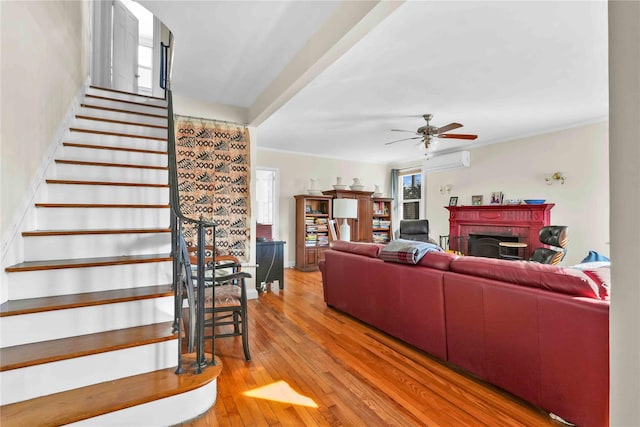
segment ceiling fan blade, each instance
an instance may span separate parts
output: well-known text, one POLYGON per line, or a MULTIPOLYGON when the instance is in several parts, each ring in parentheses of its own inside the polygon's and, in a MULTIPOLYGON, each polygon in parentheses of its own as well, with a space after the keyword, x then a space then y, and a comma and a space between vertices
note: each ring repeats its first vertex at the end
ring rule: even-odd
POLYGON ((418 139, 422 139, 422 137, 420 136, 415 136, 417 137, 407 138, 406 138, 398 140, 392 141, 385 143, 385 145, 389 145, 398 142, 405 141, 418 139))
POLYGON ((414 134, 417 132, 413 131, 406 130, 396 129, 391 129, 391 131, 406 132, 414 133, 414 134))
POLYGON ((466 134, 441 134, 436 136, 440 137, 438 138, 460 139, 473 140, 477 139, 478 135, 466 134))
POLYGON ((463 125, 458 123, 451 123, 449 124, 436 129, 434 133, 437 134, 445 133, 446 132, 463 127, 463 125))

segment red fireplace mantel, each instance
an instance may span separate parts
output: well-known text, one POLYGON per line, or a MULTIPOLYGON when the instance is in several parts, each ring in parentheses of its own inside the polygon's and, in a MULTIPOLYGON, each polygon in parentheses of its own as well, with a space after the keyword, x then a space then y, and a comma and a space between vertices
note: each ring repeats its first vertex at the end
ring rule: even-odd
POLYGON ((519 242, 528 243, 526 254, 531 254, 534 249, 543 245, 539 241, 538 236, 540 229, 545 226, 550 225, 552 204, 542 204, 534 205, 522 204, 520 205, 493 205, 471 206, 446 206, 450 213, 450 245, 463 244, 456 249, 467 253, 466 243, 470 234, 477 234, 511 236, 517 236, 519 242))

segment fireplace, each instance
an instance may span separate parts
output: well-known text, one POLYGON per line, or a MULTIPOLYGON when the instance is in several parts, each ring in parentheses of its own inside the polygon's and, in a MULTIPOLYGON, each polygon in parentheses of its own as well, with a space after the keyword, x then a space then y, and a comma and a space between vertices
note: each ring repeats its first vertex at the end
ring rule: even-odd
POLYGON ((518 242, 518 236, 476 234, 470 234, 468 240, 467 255, 495 258, 500 258, 499 242, 518 242))
POLYGON ((555 204, 525 205, 494 205, 472 206, 446 206, 450 213, 449 243, 454 243, 455 249, 466 255, 470 255, 470 249, 476 251, 482 246, 482 251, 489 254, 484 256, 498 257, 498 243, 502 241, 508 241, 526 243, 525 254, 531 254, 537 248, 542 246, 538 239, 538 235, 541 228, 551 224, 551 210, 555 204), (470 242, 471 236, 483 236, 485 240, 470 242), (495 251, 488 248, 492 243, 496 246, 495 251), (497 242, 490 242, 491 238, 497 242))

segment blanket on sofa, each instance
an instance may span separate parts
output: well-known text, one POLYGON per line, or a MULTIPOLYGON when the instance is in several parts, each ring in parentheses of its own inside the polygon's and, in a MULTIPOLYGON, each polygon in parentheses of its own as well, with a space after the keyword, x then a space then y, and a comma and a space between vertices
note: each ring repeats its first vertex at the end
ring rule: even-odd
POLYGON ((393 240, 383 247, 379 254, 379 258, 385 261, 409 264, 417 264, 425 254, 432 251, 442 252, 444 250, 436 245, 431 243, 401 239, 393 240))

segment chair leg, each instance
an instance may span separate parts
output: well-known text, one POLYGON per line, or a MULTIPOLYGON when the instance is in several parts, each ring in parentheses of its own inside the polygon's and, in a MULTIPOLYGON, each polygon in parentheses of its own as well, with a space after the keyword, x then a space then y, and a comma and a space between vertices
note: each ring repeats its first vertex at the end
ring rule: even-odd
POLYGON ((234 311, 233 314, 233 319, 234 335, 240 335, 239 324, 239 315, 238 311, 234 311))
POLYGON ((245 356, 246 361, 251 361, 251 358, 249 349, 248 336, 248 323, 246 317, 246 308, 243 306, 241 315, 242 319, 241 318, 242 324, 242 334, 243 348, 245 356))

